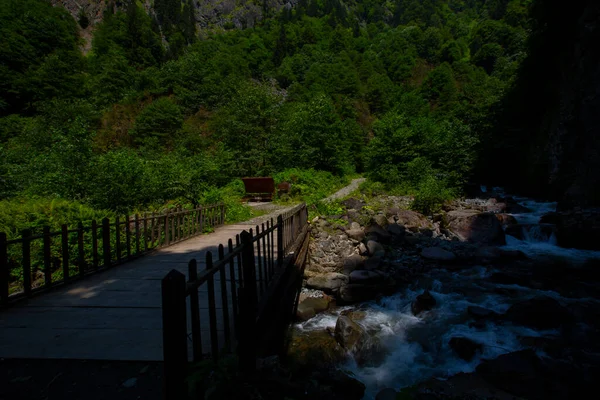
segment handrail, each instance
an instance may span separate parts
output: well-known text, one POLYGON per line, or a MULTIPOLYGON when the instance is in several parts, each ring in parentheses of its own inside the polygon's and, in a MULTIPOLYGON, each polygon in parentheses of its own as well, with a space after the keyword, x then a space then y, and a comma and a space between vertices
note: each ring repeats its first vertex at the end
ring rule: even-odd
POLYGON ((24 230, 20 238, 8 240, 6 233, 0 233, 0 306, 25 298, 52 288, 129 261, 156 249, 168 246, 197 235, 225 223, 225 207, 222 203, 213 205, 186 210, 177 209, 161 214, 151 214, 117 217, 112 221, 106 218, 99 223, 94 219, 90 225, 84 226, 80 223, 75 229, 63 224, 60 231, 51 232, 49 227, 44 227, 41 234, 32 234, 32 230, 24 230), (15 270, 19 271, 20 279, 12 278, 15 270))
POLYGON ((272 219, 238 235, 225 246, 220 244, 215 258, 210 251, 205 254, 205 269, 199 273, 196 258, 188 263, 188 277, 174 269, 167 274, 162 281, 163 345, 165 380, 164 397, 170 399, 185 395, 185 379, 189 358, 187 343, 191 343, 192 359, 197 362, 209 356, 217 362, 222 351, 232 352, 236 343, 241 369, 250 370, 255 365, 258 343, 268 343, 273 334, 268 327, 261 325, 266 317, 265 313, 272 312, 280 319, 289 320, 296 302, 304 264, 308 250, 308 211, 305 204, 300 204, 287 212, 279 215, 276 224, 272 219), (210 336, 208 348, 201 338, 208 332, 210 336), (208 316, 200 311, 200 299, 204 304, 202 309, 208 308, 208 316), (295 264, 296 260, 302 264, 302 269, 295 264))

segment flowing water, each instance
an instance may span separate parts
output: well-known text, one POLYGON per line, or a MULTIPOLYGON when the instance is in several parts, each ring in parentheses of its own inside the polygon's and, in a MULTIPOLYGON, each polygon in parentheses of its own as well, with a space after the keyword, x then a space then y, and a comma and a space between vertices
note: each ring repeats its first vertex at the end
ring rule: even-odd
MULTIPOLYGON (((472 372, 483 358, 492 359, 502 354, 526 348, 519 341, 520 337, 557 336, 559 331, 538 331, 523 327, 489 321, 483 327, 475 325, 467 312, 468 306, 480 306, 502 314, 514 303, 541 295, 552 297, 564 305, 581 300, 561 297, 558 293, 533 289, 514 285, 502 285, 490 282, 488 278, 497 270, 490 266, 475 266, 461 271, 451 271, 441 268, 432 270, 408 288, 388 297, 360 305, 358 309, 366 311, 365 319, 358 321, 381 345, 384 351, 383 357, 374 357, 374 363, 358 365, 352 358, 344 367, 368 387, 364 399, 373 399, 379 390, 388 387, 399 389, 421 382, 433 377, 443 379, 460 372, 472 372), (483 345, 483 350, 470 362, 462 360, 453 352, 448 343, 452 337, 466 337, 483 345), (411 302, 427 288, 438 302, 433 310, 422 313, 416 318, 411 311, 411 302)), ((531 257, 563 257, 576 263, 591 258, 600 258, 600 252, 584 251, 557 247, 554 236, 536 234, 535 227, 520 240, 507 235, 507 248, 521 250, 531 257)), ((529 208, 532 212, 514 215, 520 223, 537 224, 542 215, 555 209, 556 203, 538 202, 523 198, 516 198, 519 203, 529 208)), ((322 314, 296 327, 302 330, 315 330, 335 327, 337 316, 347 308, 339 308, 335 312, 322 314)))

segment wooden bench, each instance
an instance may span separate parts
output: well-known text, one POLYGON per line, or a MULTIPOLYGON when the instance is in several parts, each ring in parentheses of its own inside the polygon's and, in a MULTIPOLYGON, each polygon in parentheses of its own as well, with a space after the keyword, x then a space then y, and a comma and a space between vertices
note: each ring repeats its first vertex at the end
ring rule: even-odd
POLYGON ((271 201, 275 190, 275 185, 274 181, 272 177, 253 177, 249 178, 242 178, 243 183, 244 182, 246 194, 244 197, 244 201, 271 201))

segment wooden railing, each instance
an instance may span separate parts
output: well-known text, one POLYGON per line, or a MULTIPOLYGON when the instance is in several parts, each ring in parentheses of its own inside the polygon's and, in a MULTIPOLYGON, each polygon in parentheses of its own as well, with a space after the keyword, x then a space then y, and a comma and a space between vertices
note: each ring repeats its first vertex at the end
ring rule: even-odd
POLYGON ((225 219, 225 208, 223 203, 211 206, 201 207, 190 210, 176 210, 162 214, 136 215, 130 217, 116 218, 113 222, 106 218, 99 223, 95 220, 88 226, 78 225, 75 229, 63 224, 61 231, 51 232, 49 227, 43 227, 39 234, 25 229, 20 238, 8 240, 6 233, 0 233, 0 306, 67 283, 136 258, 152 250, 179 242, 223 224, 225 219))
POLYGON ((274 351, 274 344, 282 342, 283 328, 290 322, 297 304, 308 247, 308 217, 306 205, 302 204, 273 220, 237 235, 234 242, 229 239, 227 246, 219 245, 216 260, 211 252, 206 253, 204 271, 198 274, 198 263, 194 258, 188 264, 188 279, 179 271, 173 270, 166 275, 162 282, 163 340, 164 364, 164 399, 183 399, 187 397, 186 379, 189 361, 198 361, 210 357, 216 362, 223 353, 237 352, 242 370, 250 372, 254 369, 257 355, 274 351), (187 350, 190 341, 191 353, 187 350))

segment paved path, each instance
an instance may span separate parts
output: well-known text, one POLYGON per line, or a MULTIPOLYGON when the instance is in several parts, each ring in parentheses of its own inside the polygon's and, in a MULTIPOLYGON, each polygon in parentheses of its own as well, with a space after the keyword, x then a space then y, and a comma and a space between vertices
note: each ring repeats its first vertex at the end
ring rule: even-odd
POLYGON ((357 178, 353 179, 349 185, 341 189, 335 193, 324 199, 323 201, 331 201, 335 200, 340 199, 347 196, 359 188, 360 184, 366 181, 366 178, 357 178))
MULTIPOLYGON (((194 257, 200 262, 199 269, 204 268, 205 253, 212 250, 214 255, 219 244, 226 244, 228 239, 235 239, 235 235, 292 208, 288 207, 248 222, 220 227, 210 234, 199 236, 157 251, 134 261, 116 267, 60 289, 22 302, 9 309, 0 311, 0 358, 37 358, 156 361, 162 360, 161 279, 172 269, 176 269, 187 275, 187 263, 194 257)), ((201 320, 208 321, 206 289, 200 290, 201 320)), ((208 349, 209 333, 202 334, 204 348, 208 349)), ((216 298, 220 299, 220 284, 215 282, 216 298)), ((219 328, 223 322, 219 318, 219 328)))

